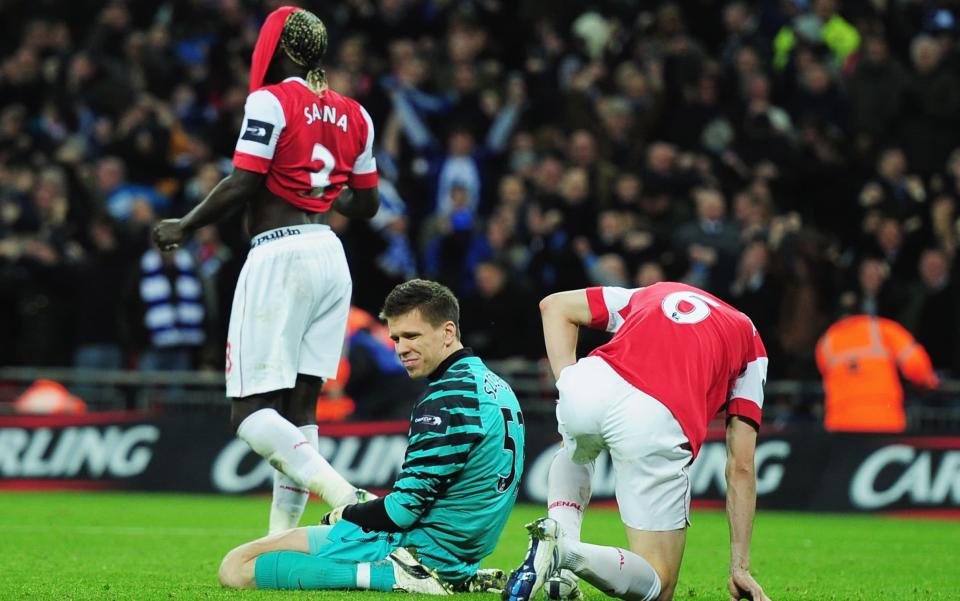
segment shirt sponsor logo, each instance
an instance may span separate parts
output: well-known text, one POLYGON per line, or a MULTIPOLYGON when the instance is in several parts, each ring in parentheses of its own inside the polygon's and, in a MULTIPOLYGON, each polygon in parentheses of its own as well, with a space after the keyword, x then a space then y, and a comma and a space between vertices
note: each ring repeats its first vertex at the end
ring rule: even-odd
POLYGON ((429 415, 426 415, 418 417, 414 420, 414 423, 419 424, 423 424, 431 426, 437 426, 441 424, 441 418, 437 416, 429 415))
POLYGON ((270 141, 274 127, 274 125, 270 123, 253 119, 248 119, 245 129, 241 137, 242 140, 247 140, 263 144, 268 146, 270 141))

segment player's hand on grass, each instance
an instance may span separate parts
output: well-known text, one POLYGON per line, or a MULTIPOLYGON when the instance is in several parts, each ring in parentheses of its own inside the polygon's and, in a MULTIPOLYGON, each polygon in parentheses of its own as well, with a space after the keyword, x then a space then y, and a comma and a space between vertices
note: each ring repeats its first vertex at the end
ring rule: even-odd
POLYGON ((152 236, 155 243, 161 250, 166 251, 176 249, 182 242, 185 236, 185 232, 181 224, 181 219, 165 219, 155 225, 152 231, 152 236))
POLYGON ((343 511, 347 505, 343 505, 332 509, 321 517, 320 525, 334 525, 341 520, 343 511))
POLYGON ((728 589, 730 596, 730 601, 739 601, 742 599, 747 599, 753 601, 771 601, 769 597, 765 594, 762 588, 746 569, 738 568, 731 571, 728 583, 728 589))

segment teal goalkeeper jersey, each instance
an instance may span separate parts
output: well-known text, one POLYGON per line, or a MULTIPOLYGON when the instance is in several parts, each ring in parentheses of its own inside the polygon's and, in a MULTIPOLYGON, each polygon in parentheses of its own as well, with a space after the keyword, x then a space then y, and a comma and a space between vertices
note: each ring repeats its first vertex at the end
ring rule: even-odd
POLYGON ((524 431, 523 418, 516 396, 506 382, 490 370, 468 349, 462 349, 443 362, 449 367, 433 376, 423 397, 413 408, 407 449, 402 468, 390 493, 384 499, 386 513, 404 532, 401 544, 417 547, 424 561, 437 567, 442 575, 452 580, 469 577, 482 559, 493 551, 516 500, 524 462, 524 431))

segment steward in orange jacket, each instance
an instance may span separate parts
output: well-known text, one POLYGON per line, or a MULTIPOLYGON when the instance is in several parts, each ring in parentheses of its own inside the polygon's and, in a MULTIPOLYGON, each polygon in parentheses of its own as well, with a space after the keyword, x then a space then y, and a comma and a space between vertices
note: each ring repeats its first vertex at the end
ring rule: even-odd
POLYGON ((939 382, 927 353, 905 328, 892 320, 864 315, 854 315, 840 320, 832 325, 819 340, 816 349, 816 360, 823 379, 825 395, 825 426, 828 431, 841 432, 902 432, 907 427, 903 403, 903 389, 898 376, 898 368, 908 380, 919 386, 932 389, 937 387, 939 382))

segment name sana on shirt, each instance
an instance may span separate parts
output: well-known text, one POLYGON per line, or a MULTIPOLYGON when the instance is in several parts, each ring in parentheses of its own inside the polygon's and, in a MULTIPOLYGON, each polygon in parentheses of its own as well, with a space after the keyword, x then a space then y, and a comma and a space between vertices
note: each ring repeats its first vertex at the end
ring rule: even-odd
POLYGON ((338 117, 336 107, 325 105, 321 109, 315 102, 310 106, 305 106, 303 111, 308 126, 318 121, 325 123, 332 123, 346 134, 348 126, 346 113, 338 117))

